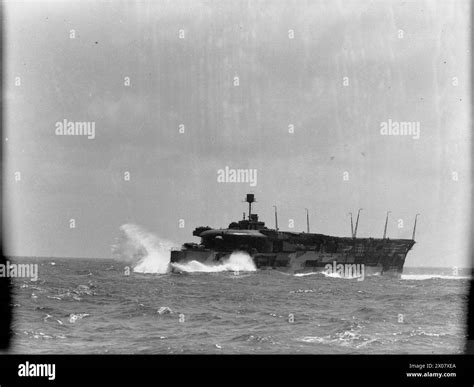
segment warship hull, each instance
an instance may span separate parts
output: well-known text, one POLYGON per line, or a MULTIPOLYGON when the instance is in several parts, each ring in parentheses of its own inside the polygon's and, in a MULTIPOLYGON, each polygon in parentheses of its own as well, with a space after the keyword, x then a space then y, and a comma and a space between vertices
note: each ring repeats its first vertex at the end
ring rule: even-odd
POLYGON ((219 264, 230 258, 232 253, 238 251, 247 253, 253 261, 257 269, 271 269, 293 273, 318 272, 334 273, 346 276, 355 271, 364 275, 401 275, 407 254, 415 244, 416 216, 412 239, 394 239, 386 238, 389 211, 387 214, 383 238, 357 238, 360 209, 357 218, 355 229, 351 225, 352 237, 339 237, 309 232, 309 216, 307 212, 307 232, 279 231, 277 223, 277 215, 275 205, 275 229, 266 228, 264 222, 259 221, 257 214, 252 213, 251 206, 255 199, 253 194, 247 194, 246 201, 249 205, 248 216, 237 222, 232 222, 226 229, 216 229, 206 226, 197 227, 192 234, 201 239, 200 243, 185 243, 180 250, 172 250, 171 255, 171 264, 184 264, 194 261, 209 265, 219 264))
MULTIPOLYGON (((355 269, 363 265, 364 275, 388 275, 397 277, 401 275, 408 251, 412 248, 414 241, 406 239, 390 240, 339 238, 337 246, 335 251, 327 251, 323 248, 301 249, 290 251, 268 252, 261 252, 243 249, 234 251, 243 251, 251 256, 257 269, 263 270, 272 269, 292 273, 325 272, 333 272, 337 269, 343 269, 346 274, 348 269, 351 270, 351 266, 355 269)), ((171 262, 180 264, 196 261, 208 265, 214 265, 222 263, 228 260, 233 251, 218 251, 213 249, 193 248, 187 248, 171 252, 171 262)), ((331 249, 335 249, 334 244, 331 249)))

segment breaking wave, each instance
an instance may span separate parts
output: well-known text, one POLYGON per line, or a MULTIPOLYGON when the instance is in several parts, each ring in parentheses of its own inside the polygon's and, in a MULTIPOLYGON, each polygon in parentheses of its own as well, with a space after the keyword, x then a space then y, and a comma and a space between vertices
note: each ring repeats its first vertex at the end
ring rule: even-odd
POLYGON ((313 275, 322 275, 326 277, 332 278, 351 279, 356 279, 361 277, 359 276, 349 276, 341 275, 338 273, 328 273, 324 271, 322 271, 318 272, 298 273, 294 274, 294 276, 299 277, 303 277, 313 275))
POLYGON ((171 248, 175 245, 171 242, 160 238, 137 225, 133 224, 125 224, 120 227, 122 234, 112 247, 112 252, 115 259, 125 262, 133 266, 133 271, 139 273, 146 273, 165 274, 171 271, 171 267, 183 272, 206 272, 243 271, 248 272, 257 270, 252 258, 247 253, 239 251, 233 252, 230 257, 215 265, 206 264, 196 261, 192 261, 182 264, 176 263, 170 264, 170 254, 171 248))
POLYGON ((313 275, 322 275, 322 272, 310 272, 306 273, 297 273, 293 275, 296 277, 303 277, 313 275))
POLYGON ((122 234, 112 247, 112 251, 115 258, 121 261, 126 262, 133 266, 133 271, 140 273, 151 273, 164 274, 170 271, 170 251, 173 246, 173 243, 160 238, 137 225, 133 224, 125 224, 120 227, 122 234))
POLYGON ((348 276, 342 275, 336 272, 337 273, 328 273, 323 271, 323 272, 320 273, 326 277, 334 278, 349 279, 357 279, 362 277, 357 275, 352 276, 348 276))
POLYGON ((257 269, 250 255, 244 252, 237 251, 232 253, 228 259, 224 259, 221 263, 213 265, 206 264, 196 261, 191 261, 183 264, 175 263, 171 264, 172 267, 180 271, 185 272, 203 272, 210 273, 214 272, 235 271, 245 271, 247 272, 252 271, 256 271, 257 269))
POLYGON ((365 328, 360 321, 352 321, 348 327, 332 334, 321 336, 307 336, 295 339, 298 341, 306 343, 313 343, 327 345, 336 345, 344 347, 348 347, 356 349, 361 348, 366 346, 370 346, 374 343, 380 342, 378 338, 371 336, 369 332, 365 333, 365 328))
POLYGON ((469 276, 463 276, 447 275, 425 274, 402 274, 401 277, 402 280, 418 280, 439 279, 471 279, 471 277, 469 276))

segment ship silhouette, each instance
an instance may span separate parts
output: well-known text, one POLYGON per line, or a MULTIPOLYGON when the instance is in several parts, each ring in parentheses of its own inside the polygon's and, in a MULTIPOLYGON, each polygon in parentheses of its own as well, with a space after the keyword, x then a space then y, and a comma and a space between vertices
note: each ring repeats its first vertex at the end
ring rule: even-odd
POLYGON ((307 209, 307 232, 280 231, 278 227, 277 209, 275 205, 275 229, 267 228, 264 222, 260 221, 257 214, 252 213, 252 205, 255 201, 255 194, 247 194, 246 201, 249 207, 248 216, 239 221, 230 223, 227 229, 216 229, 206 226, 197 227, 193 232, 194 236, 202 238, 200 243, 184 243, 181 249, 171 251, 171 263, 186 263, 192 261, 198 261, 205 264, 217 264, 228 258, 234 251, 243 251, 250 255, 258 269, 272 269, 294 273, 326 271, 329 266, 342 267, 364 265, 365 275, 375 275, 379 274, 399 276, 402 272, 407 254, 415 244, 416 215, 412 239, 390 239, 386 237, 388 213, 386 218, 383 238, 356 238, 360 212, 358 212, 355 228, 353 226, 351 212, 351 237, 339 237, 309 232, 309 213, 307 209))

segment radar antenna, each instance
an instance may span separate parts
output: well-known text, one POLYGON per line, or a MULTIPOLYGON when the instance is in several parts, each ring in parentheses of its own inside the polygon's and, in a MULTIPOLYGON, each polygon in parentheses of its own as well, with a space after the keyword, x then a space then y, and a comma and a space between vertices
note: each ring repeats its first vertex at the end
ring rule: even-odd
POLYGON ((255 199, 254 194, 247 194, 246 196, 246 200, 245 200, 249 205, 249 212, 248 216, 249 222, 251 219, 251 207, 253 202, 255 202, 255 199))

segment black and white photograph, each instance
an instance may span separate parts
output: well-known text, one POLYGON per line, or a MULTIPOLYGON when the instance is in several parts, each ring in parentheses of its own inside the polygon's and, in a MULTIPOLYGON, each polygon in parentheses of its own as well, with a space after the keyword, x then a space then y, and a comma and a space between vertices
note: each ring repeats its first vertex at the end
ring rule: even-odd
MULTIPOLYGON (((0 266, 0 282, 9 284, 10 336, 2 353, 9 355, 189 355, 349 355, 463 354, 468 341, 467 318, 472 267, 471 256, 471 132, 471 2, 467 0, 225 0, 196 0, 60 1, 3 1, 2 128, 3 175, 2 238, 4 260, 0 266)), ((19 367, 19 376, 35 376, 35 368, 19 367)), ((444 380, 456 369, 442 369, 444 380)), ((54 379, 54 369, 45 369, 45 375, 54 379)), ((421 366, 408 372, 431 371, 421 366)))

